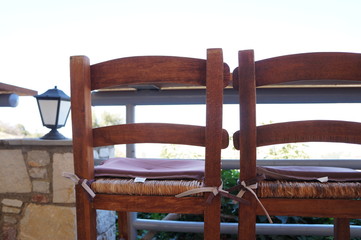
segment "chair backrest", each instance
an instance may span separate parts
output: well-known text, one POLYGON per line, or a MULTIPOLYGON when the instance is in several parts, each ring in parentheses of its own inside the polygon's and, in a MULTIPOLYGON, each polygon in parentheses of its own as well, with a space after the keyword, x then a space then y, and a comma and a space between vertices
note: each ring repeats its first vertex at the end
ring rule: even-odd
MULTIPOLYGON (((219 162, 221 149, 227 147, 229 141, 227 132, 222 129, 222 112, 223 90, 230 80, 230 73, 228 65, 224 63, 221 49, 207 49, 207 59, 163 56, 145 56, 122 58, 91 65, 88 58, 84 56, 75 56, 70 58, 71 76, 71 91, 74 157, 76 175, 89 179, 94 178, 93 171, 94 166, 93 157, 93 147, 120 144, 145 143, 165 143, 204 146, 206 153, 205 178, 211 179, 221 167, 219 162), (195 126, 176 124, 154 123, 141 123, 125 124, 96 128, 92 129, 91 98, 91 92, 96 90, 127 87, 147 85, 154 85, 159 87, 176 86, 204 86, 206 90, 206 126, 195 126)), ((219 184, 219 180, 211 180, 214 182, 205 182, 211 186, 219 184)))
POLYGON ((361 144, 361 123, 354 122, 323 120, 316 120, 276 123, 256 127, 256 87, 300 81, 304 84, 317 81, 318 84, 326 84, 332 81, 361 81, 361 54, 351 53, 307 53, 284 56, 255 61, 253 50, 239 51, 239 66, 233 71, 233 87, 239 91, 240 103, 240 130, 234 134, 234 146, 240 150, 241 166, 241 175, 243 179, 249 179, 255 177, 256 173, 256 147, 281 143, 322 141, 323 142, 340 142, 361 144))

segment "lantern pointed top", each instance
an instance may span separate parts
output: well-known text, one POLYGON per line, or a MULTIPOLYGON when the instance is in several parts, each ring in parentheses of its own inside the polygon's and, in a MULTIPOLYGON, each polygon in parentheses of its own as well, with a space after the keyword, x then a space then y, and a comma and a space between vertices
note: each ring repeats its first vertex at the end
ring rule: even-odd
POLYGON ((66 100, 70 100, 70 97, 63 92, 63 91, 58 89, 56 85, 53 89, 50 89, 43 93, 44 94, 36 95, 35 98, 40 99, 45 99, 43 98, 50 99, 57 99, 66 100))

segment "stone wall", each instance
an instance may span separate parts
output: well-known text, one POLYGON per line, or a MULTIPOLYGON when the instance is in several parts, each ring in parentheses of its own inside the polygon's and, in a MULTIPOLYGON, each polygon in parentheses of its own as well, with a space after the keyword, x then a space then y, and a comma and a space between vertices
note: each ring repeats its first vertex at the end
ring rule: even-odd
MULTIPOLYGON (((0 224, 0 239, 7 240, 14 240, 18 239, 23 240, 45 240, 54 239, 52 240, 76 239, 76 219, 74 185, 70 180, 63 177, 62 172, 74 172, 73 164, 72 145, 71 141, 67 140, 63 141, 55 141, 32 139, 25 139, 23 140, 0 140, 0 207, 1 211, 0 224)), ((115 239, 115 213, 108 211, 98 211, 97 227, 98 233, 98 240, 106 240, 115 239)))

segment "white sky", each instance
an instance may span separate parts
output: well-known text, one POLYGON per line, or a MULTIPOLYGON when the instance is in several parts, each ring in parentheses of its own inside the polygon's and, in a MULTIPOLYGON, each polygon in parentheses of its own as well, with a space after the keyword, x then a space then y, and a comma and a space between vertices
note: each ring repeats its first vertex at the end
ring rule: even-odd
MULTIPOLYGON (((179 1, 163 0, 64 0, 60 1, 50 0, 20 0, 10 1, 0 0, 0 82, 11 84, 36 90, 41 94, 55 85, 69 95, 69 56, 74 55, 87 55, 93 63, 116 58, 137 55, 174 55, 204 58, 207 48, 223 48, 225 60, 233 70, 237 64, 237 50, 255 49, 256 59, 294 53, 316 51, 336 51, 361 52, 361 32, 359 28, 361 21, 361 0, 304 0, 300 1, 280 0, 185 0, 179 1)), ((18 108, 0 108, 0 120, 11 124, 22 123, 29 131, 46 133, 48 129, 44 128, 41 123, 35 99, 31 97, 21 97, 18 108)), ((59 131, 69 132, 70 120, 65 128, 59 131)))

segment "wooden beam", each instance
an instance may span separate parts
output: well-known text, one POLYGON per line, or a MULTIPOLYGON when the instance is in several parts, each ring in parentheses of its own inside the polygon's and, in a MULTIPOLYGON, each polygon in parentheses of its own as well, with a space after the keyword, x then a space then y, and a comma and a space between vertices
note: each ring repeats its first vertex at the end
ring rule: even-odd
POLYGON ((7 94, 14 93, 20 96, 33 96, 38 94, 38 92, 33 90, 19 87, 12 85, 7 84, 0 82, 0 94, 7 94))

